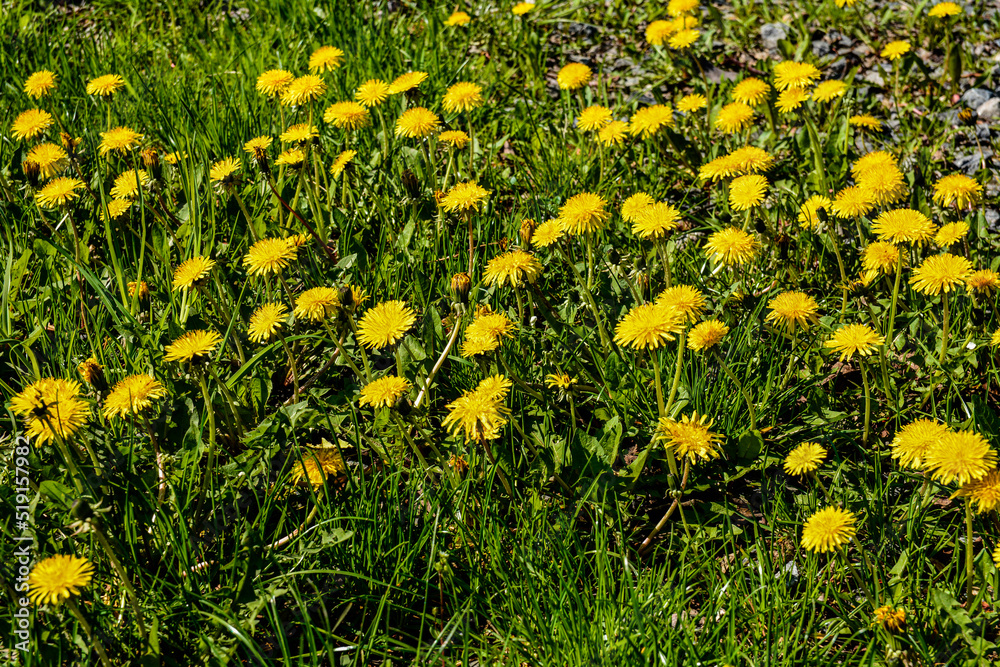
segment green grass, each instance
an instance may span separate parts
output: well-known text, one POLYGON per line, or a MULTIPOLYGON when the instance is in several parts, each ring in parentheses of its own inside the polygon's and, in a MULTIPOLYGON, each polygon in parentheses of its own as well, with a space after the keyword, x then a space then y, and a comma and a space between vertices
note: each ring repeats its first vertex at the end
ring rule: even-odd
MULTIPOLYGON (((167 457, 167 500, 158 510, 156 457, 143 421, 103 418, 99 394, 85 387, 91 420, 70 442, 80 474, 71 474, 55 442, 33 448, 29 466, 35 557, 71 553, 90 559, 97 571, 76 602, 115 665, 189 664, 668 665, 989 664, 997 659, 997 512, 975 515, 974 599, 966 599, 964 511, 953 485, 932 484, 924 503, 922 474, 899 468, 888 447, 900 427, 925 416, 1000 443, 996 357, 987 343, 997 324, 995 296, 950 295, 950 350, 939 366, 942 301, 913 291, 907 278, 933 247, 914 249, 903 278, 887 397, 877 356, 863 366, 873 392, 872 438, 862 445, 864 399, 857 362, 841 363, 821 346, 841 322, 883 324, 889 315, 891 276, 851 293, 842 317, 840 275, 830 234, 798 227, 799 205, 812 193, 846 187, 858 155, 879 148, 901 156, 910 206, 943 224, 960 218, 932 201, 932 185, 957 155, 975 148, 974 133, 945 121, 952 85, 912 54, 901 62, 899 127, 862 139, 845 121, 854 112, 891 116, 851 68, 849 93, 835 105, 777 117, 773 133, 765 111, 746 135, 708 133, 704 115, 678 116, 675 128, 607 150, 572 126, 583 104, 605 104, 622 120, 648 104, 706 90, 699 69, 755 67, 769 81, 771 63, 756 59, 760 24, 783 19, 791 27, 780 53, 814 62, 810 42, 831 26, 878 46, 898 37, 924 45, 943 63, 945 43, 923 7, 886 9, 864 21, 831 3, 743 3, 703 8, 698 61, 642 42, 645 22, 668 17, 658 4, 571 1, 543 6, 522 19, 486 3, 469 5, 474 21, 464 29, 444 25, 452 8, 428 3, 225 3, 146 5, 100 1, 78 8, 16 1, 0 17, 5 82, 0 92, 0 272, 0 387, 6 412, 0 446, 10 462, 23 427, 8 401, 40 377, 78 379, 77 364, 97 357, 111 385, 131 373, 153 374, 170 392, 149 414, 151 429, 167 457), (731 327, 719 350, 757 408, 756 432, 739 390, 713 357, 685 350, 670 416, 709 414, 722 438, 721 457, 693 465, 681 506, 645 552, 640 546, 669 507, 678 484, 662 446, 650 444, 659 417, 650 353, 602 344, 585 292, 556 246, 533 252, 543 266, 537 292, 486 285, 486 262, 519 243, 520 221, 553 219, 570 196, 587 190, 607 199, 613 219, 594 239, 596 306, 607 329, 665 286, 661 256, 617 215, 623 200, 640 190, 680 208, 684 222, 668 242, 673 282, 697 286, 707 297, 706 312, 731 327), (285 328, 305 390, 294 403, 283 344, 248 340, 246 321, 267 300, 293 305, 280 282, 249 277, 241 261, 255 237, 305 232, 272 193, 241 146, 257 135, 277 135, 311 115, 321 134, 303 176, 275 167, 276 190, 329 244, 335 260, 313 242, 285 274, 291 290, 354 284, 368 295, 362 309, 396 298, 415 308, 418 320, 398 349, 405 376, 417 386, 430 374, 452 331, 483 303, 524 322, 495 355, 472 361, 452 349, 421 407, 390 412, 358 406, 359 377, 341 360, 326 328, 298 322, 285 328), (324 109, 370 78, 391 79, 411 69, 429 73, 418 102, 438 112, 449 129, 474 129, 474 148, 435 154, 433 174, 419 142, 391 137, 401 98, 389 98, 369 127, 349 135, 320 120, 324 109), (32 103, 20 87, 39 68, 56 72, 59 90, 39 103, 57 119, 48 139, 64 130, 81 139, 78 164, 89 189, 69 207, 42 211, 21 165, 33 142, 14 140, 10 125, 32 103), (724 187, 696 179, 697 167, 749 141, 775 155, 768 202, 749 222, 763 244, 757 259, 744 269, 719 268, 703 254, 707 235, 746 219, 729 207, 724 187), (787 452, 808 440, 830 452, 818 474, 831 499, 858 516, 858 539, 841 553, 811 555, 800 546, 803 521, 829 502, 816 482, 783 473, 787 452), (121 219, 100 220, 118 173, 142 164, 138 151, 100 157, 101 131, 122 124, 144 133, 142 147, 183 154, 121 219), (446 432, 446 405, 496 372, 516 377, 501 438, 480 443, 446 432), (256 76, 273 67, 304 74, 310 52, 326 43, 348 51, 343 68, 325 77, 330 89, 312 108, 283 108, 255 92, 256 76), (475 180, 491 194, 473 221, 478 246, 467 307, 456 304, 449 282, 468 265, 466 222, 434 205, 447 171, 451 181, 475 180), (775 294, 802 289, 820 303, 819 322, 793 339, 764 319, 775 294), (192 329, 214 329, 226 338, 204 370, 164 360, 165 346, 192 329), (323 444, 338 447, 348 471, 315 487, 293 483, 293 471, 323 444), (440 97, 456 81, 478 82, 488 102, 467 117, 442 111, 440 97), (577 95, 554 88, 557 68, 584 55, 594 60, 595 82, 577 95), (230 155, 244 160, 238 192, 252 218, 252 230, 235 196, 208 181, 210 164, 230 155), (196 254, 218 261, 204 288, 172 290, 174 268, 196 254), (879 626, 849 563, 876 602, 906 609, 906 629, 892 633, 879 626), (119 72, 128 85, 108 102, 85 94, 87 78, 119 72), (359 152, 345 181, 326 173, 335 156, 349 148, 359 152), (553 372, 578 378, 570 397, 545 385, 553 372), (121 561, 145 621, 141 631, 115 560, 121 561), (430 467, 424 471, 395 422, 397 413, 430 467), (129 297, 127 284, 147 281, 150 301, 129 297), (90 444, 107 475, 98 477, 82 443, 90 444), (637 75, 613 66, 620 56, 639 65, 637 75)), ((35 608, 30 653, 12 652, 15 569, 4 568, 3 660, 22 665, 101 664, 86 631, 65 605, 35 608)), ((987 200, 968 214, 969 236, 950 250, 983 269, 1000 265, 985 209, 996 206, 994 172, 981 171, 987 200)), ((959 90, 986 82, 988 62, 971 48, 997 37, 996 17, 957 26, 967 74, 959 90)), ((858 276, 871 225, 830 219, 851 278, 858 276)), ((4 562, 13 563, 17 476, 12 463, 0 471, 4 562)), ((678 342, 656 350, 666 394, 673 383, 678 342)), ((575 269, 587 273, 586 245, 566 242, 575 269)), ((396 372, 391 351, 370 355, 376 372, 396 372)), ((734 84, 711 85, 714 116, 734 84)), ((363 366, 354 337, 345 335, 346 353, 363 366)))

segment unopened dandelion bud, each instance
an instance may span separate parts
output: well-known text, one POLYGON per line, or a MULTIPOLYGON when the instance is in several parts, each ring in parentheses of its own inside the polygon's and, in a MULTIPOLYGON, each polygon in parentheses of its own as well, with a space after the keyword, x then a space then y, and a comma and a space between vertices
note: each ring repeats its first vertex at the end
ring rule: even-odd
POLYGON ((959 122, 963 125, 970 126, 975 126, 979 115, 973 110, 969 108, 964 108, 959 112, 958 117, 959 122))
POLYGON ((160 180, 162 173, 162 165, 156 150, 152 148, 149 148, 141 152, 141 157, 144 165, 147 170, 155 180, 160 180))
POLYGON ((412 410, 412 407, 405 395, 399 397, 394 406, 394 407, 399 414, 404 417, 408 416, 412 410))
POLYGON ((344 286, 339 289, 339 298, 340 304, 344 309, 349 311, 353 309, 355 305, 354 292, 350 286, 344 286))
POLYGON ((37 189, 39 184, 40 168, 36 162, 30 161, 25 161, 22 166, 26 180, 33 189, 37 189))
POLYGON ((108 390, 108 384, 102 367, 94 357, 90 357, 78 366, 78 371, 82 378, 97 391, 103 392, 108 390))
POLYGON ((451 289, 453 297, 458 303, 466 304, 471 288, 471 280, 467 273, 461 272, 454 275, 451 280, 451 289))
POLYGON ((78 146, 81 142, 81 138, 74 138, 69 134, 65 132, 60 132, 60 142, 70 156, 74 155, 78 146))
POLYGON ((256 145, 253 149, 254 158, 261 173, 269 178, 271 174, 271 169, 267 153, 265 148, 256 145))
POLYGON ((87 521, 93 517, 93 510, 89 503, 84 499, 78 498, 72 502, 71 511, 74 518, 80 521, 87 521))
POLYGON ((526 247, 530 246, 537 225, 535 221, 529 218, 522 220, 519 230, 519 233, 521 244, 526 247))
POLYGON ((417 199, 420 195, 420 183, 413 171, 409 169, 405 169, 402 173, 402 183, 405 190, 411 199, 417 199))

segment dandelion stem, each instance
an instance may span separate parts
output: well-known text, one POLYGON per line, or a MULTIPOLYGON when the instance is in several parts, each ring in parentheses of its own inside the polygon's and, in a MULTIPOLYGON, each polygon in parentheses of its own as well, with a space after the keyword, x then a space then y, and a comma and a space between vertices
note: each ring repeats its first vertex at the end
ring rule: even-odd
POLYGON ((667 403, 665 410, 665 414, 669 414, 672 407, 678 391, 683 365, 683 361, 686 338, 686 329, 678 338, 678 348, 675 372, 667 403))
POLYGON ((446 359, 456 339, 460 329, 460 322, 456 320, 451 335, 445 347, 437 361, 425 380, 424 385, 418 394, 413 406, 415 410, 420 405, 422 400, 427 393, 435 376, 446 359))
POLYGON ((82 627, 88 639, 93 645, 99 656, 103 667, 111 667, 111 664, 100 640, 94 636, 91 626, 84 617, 73 599, 69 598, 66 602, 68 607, 82 627))
POLYGON ((610 339, 606 331, 601 317, 595 301, 591 292, 588 288, 571 257, 566 252, 564 247, 560 246, 563 251, 564 257, 579 285, 587 302, 590 307, 595 318, 602 344, 603 351, 607 354, 613 349, 610 339))
POLYGON ((738 377, 733 373, 722 355, 713 346, 712 351, 716 358, 720 363, 723 370, 729 378, 737 387, 744 399, 747 405, 751 423, 751 430, 756 430, 757 426, 756 415, 751 398, 748 391, 738 377))
POLYGON ((166 488, 166 477, 163 462, 163 456, 158 444, 155 432, 147 416, 143 411, 142 416, 145 427, 149 435, 156 460, 158 480, 157 505, 158 511, 163 504, 166 488))
POLYGON ((291 370, 293 383, 293 402, 298 402, 300 392, 297 368, 295 360, 284 336, 279 328, 278 335, 284 349, 288 357, 290 370, 291 370))
POLYGON ((965 556, 967 608, 971 607, 971 603, 973 599, 974 566, 973 547, 973 518, 970 497, 966 497, 965 510, 966 537, 965 556))
POLYGON ((942 293, 943 307, 943 318, 942 339, 941 348, 938 361, 939 366, 943 366, 947 354, 949 333, 949 300, 947 291, 942 293))
MULTIPOLYGON (((842 545, 839 551, 852 576, 863 592, 873 611, 876 609, 876 604, 866 584, 861 578, 846 552, 846 551, 842 545)), ((860 546, 858 546, 859 550, 860 552, 860 546)))
POLYGON ((658 411, 658 416, 661 418, 666 416, 662 387, 660 366, 658 350, 651 350, 650 354, 654 370, 654 377, 658 411))
MULTIPOLYGON (((682 496, 677 496, 674 500, 664 515, 654 528, 641 544, 638 550, 639 556, 646 556, 651 549, 652 545, 652 541, 661 531, 675 510, 679 507, 680 501, 682 496)), ((689 466, 685 466, 684 473, 680 486, 681 491, 685 488, 690 468, 689 466)))
POLYGON ((323 324, 330 337, 334 342, 340 355, 359 379, 371 378, 361 372, 353 361, 344 349, 340 340, 335 335, 328 322, 324 320, 323 324))
POLYGON ((139 607, 137 595, 124 567, 117 556, 112 546, 103 532, 103 530, 99 525, 93 524, 93 531, 101 545, 107 554, 117 575, 121 580, 132 608, 139 631, 148 642, 148 635, 142 617, 142 613, 139 607))
POLYGON ((870 428, 870 416, 871 408, 870 387, 864 363, 859 356, 859 366, 863 381, 865 400, 864 430, 862 443, 867 445, 868 441, 870 428))
POLYGON ((895 278, 891 302, 889 318, 887 324, 885 344, 886 349, 883 350, 883 354, 887 355, 889 350, 893 347, 893 342, 895 320, 897 309, 897 302, 901 277, 902 261, 903 254, 900 249, 897 259, 895 270, 895 278))

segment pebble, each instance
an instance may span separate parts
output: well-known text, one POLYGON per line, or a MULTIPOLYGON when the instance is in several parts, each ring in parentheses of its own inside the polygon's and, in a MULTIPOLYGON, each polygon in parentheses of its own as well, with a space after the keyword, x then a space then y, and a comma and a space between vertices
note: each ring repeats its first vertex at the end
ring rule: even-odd
POLYGON ((777 44, 781 39, 786 39, 789 28, 787 24, 780 22, 776 22, 762 25, 760 29, 760 34, 763 45, 767 48, 772 50, 777 48, 777 44))
POLYGON ((1000 98, 994 96, 975 108, 980 119, 987 120, 992 120, 1000 118, 1000 98))
POLYGON ((960 100, 969 107, 975 110, 994 96, 992 91, 982 88, 973 88, 965 91, 960 100))
POLYGON ((968 176, 972 176, 981 168, 984 158, 986 163, 989 164, 993 155, 992 149, 987 148, 982 150, 976 149, 970 153, 959 156, 954 160, 953 164, 959 169, 964 171, 968 176))

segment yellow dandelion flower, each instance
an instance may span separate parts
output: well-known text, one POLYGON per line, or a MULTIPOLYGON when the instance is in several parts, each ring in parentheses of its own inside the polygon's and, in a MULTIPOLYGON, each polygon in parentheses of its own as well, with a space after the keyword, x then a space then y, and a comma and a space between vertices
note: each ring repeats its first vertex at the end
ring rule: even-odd
POLYGON ((667 14, 673 17, 676 17, 693 12, 698 9, 699 5, 698 0, 669 0, 667 7, 667 14))
POLYGON ((298 247, 283 238, 266 238, 258 241, 250 248, 242 260, 250 276, 271 274, 278 275, 296 259, 298 247))
POLYGON ((267 135, 263 135, 254 138, 244 143, 243 148, 246 153, 253 156, 258 151, 262 151, 267 149, 273 144, 273 138, 267 135))
POLYGON ((860 217, 866 214, 874 208, 874 204, 869 197, 868 193, 861 188, 856 186, 851 186, 841 189, 835 196, 833 201, 830 205, 830 210, 837 218, 855 218, 860 217))
POLYGON ((971 273, 966 281, 967 288, 977 293, 988 294, 997 291, 1000 287, 1000 274, 992 270, 985 269, 971 273))
POLYGON ((622 146, 626 137, 629 132, 629 125, 625 122, 616 120, 612 120, 601 128, 598 132, 598 141, 606 147, 617 146, 622 146))
POLYGON ((39 562, 34 567, 28 577, 28 597, 34 604, 41 605, 45 604, 58 605, 64 601, 80 594, 81 589, 89 585, 93 577, 94 567, 87 559, 70 555, 55 555, 39 562))
POLYGON ((693 327, 688 334, 687 343, 688 348, 695 351, 705 351, 712 348, 720 342, 731 329, 719 320, 712 319, 701 322, 693 327))
POLYGON ((284 327, 288 313, 288 309, 283 303, 277 302, 264 304, 255 310, 249 321, 248 331, 250 340, 259 344, 269 341, 284 327))
POLYGON ((207 277, 208 273, 216 265, 215 261, 203 256, 195 256, 181 263, 175 270, 172 283, 172 291, 176 291, 182 289, 189 289, 197 283, 207 277))
POLYGON ((818 304, 814 298, 802 292, 796 291, 782 292, 768 303, 769 312, 765 321, 770 321, 782 326, 789 332, 794 332, 796 328, 808 329, 810 325, 818 322, 818 304))
POLYGON ((329 476, 333 475, 339 477, 346 475, 347 468, 342 455, 337 447, 312 448, 305 449, 302 453, 301 459, 296 462, 291 472, 291 480, 293 484, 299 484, 305 481, 315 489, 323 486, 329 476))
POLYGON ((742 131, 751 121, 754 115, 754 109, 749 105, 739 102, 733 102, 722 107, 719 111, 714 122, 714 127, 727 135, 742 131))
POLYGON ((668 47, 675 50, 683 50, 692 46, 700 37, 701 31, 693 28, 689 28, 678 31, 669 38, 668 47))
POLYGON ((451 27, 458 26, 464 26, 471 22, 472 18, 469 14, 463 11, 457 11, 452 13, 444 23, 444 25, 451 27))
POLYGON ((124 417, 131 415, 137 415, 151 407, 154 401, 166 396, 167 392, 161 383, 154 378, 146 374, 135 374, 127 377, 117 383, 104 401, 103 412, 105 418, 124 417))
POLYGON ((789 61, 784 61, 774 65, 774 85, 780 92, 792 88, 809 88, 813 82, 819 79, 822 73, 812 64, 789 61))
POLYGON ((584 64, 580 63, 569 63, 560 69, 557 75, 557 82, 560 88, 564 90, 575 90, 583 87, 588 84, 591 79, 593 74, 591 68, 584 64))
POLYGON ((99 154, 104 155, 112 151, 123 153, 136 146, 143 135, 126 126, 119 126, 108 131, 100 133, 102 140, 99 146, 99 154))
POLYGON ((826 458, 827 452, 822 446, 814 442, 806 442, 793 449, 786 457, 784 461, 783 468, 787 474, 800 476, 809 474, 817 470, 826 458))
POLYGON ((892 632, 899 631, 905 625, 906 613, 903 608, 895 608, 889 605, 885 605, 876 609, 874 613, 874 624, 880 625, 892 632))
POLYGON ((884 337, 879 335, 867 325, 861 324, 849 324, 839 328, 829 340, 824 344, 824 348, 829 348, 840 354, 840 361, 852 359, 855 354, 863 357, 872 355, 877 348, 884 344, 884 337))
POLYGON ((599 231, 611 216, 605 209, 606 201, 597 194, 585 192, 570 197, 560 209, 559 219, 564 231, 571 235, 584 234, 599 231))
POLYGON ((801 227, 811 229, 817 227, 821 221, 817 211, 828 209, 832 203, 830 199, 821 195, 812 195, 802 204, 799 210, 798 220, 801 227))
POLYGON ((23 89, 26 94, 32 98, 39 99, 45 96, 55 89, 57 81, 55 74, 48 70, 41 70, 34 73, 27 78, 24 84, 23 89))
POLYGON ((504 404, 511 382, 500 374, 483 380, 474 390, 465 392, 457 399, 445 407, 450 411, 442 423, 453 436, 462 431, 467 438, 482 441, 499 438, 501 430, 506 424, 510 411, 504 404))
POLYGON ((308 67, 311 73, 318 73, 337 70, 342 64, 345 54, 343 50, 332 46, 321 46, 312 53, 309 59, 308 67))
POLYGON ((494 340, 498 341, 504 338, 513 338, 514 324, 504 313, 497 313, 486 307, 479 307, 473 320, 466 328, 465 333, 466 339, 494 340))
POLYGON ((483 188, 473 181, 458 183, 448 191, 441 204, 444 209, 449 212, 468 212, 479 211, 485 204, 490 192, 483 188))
POLYGON ((75 381, 56 378, 43 378, 27 387, 12 398, 10 406, 13 413, 23 418, 26 427, 25 436, 35 440, 38 445, 57 438, 68 439, 85 426, 89 416, 89 409, 86 403, 79 399, 80 384, 75 381))
POLYGON ((933 295, 950 292, 955 286, 964 284, 972 272, 971 262, 966 258, 945 253, 926 258, 922 264, 914 270, 914 274, 909 281, 915 289, 925 294, 933 295))
POLYGON ((500 345, 500 340, 496 338, 480 337, 469 336, 467 332, 465 339, 460 348, 460 353, 463 358, 470 358, 495 351, 500 345))
POLYGON ((86 90, 87 94, 101 96, 110 96, 114 94, 125 85, 125 81, 120 75, 114 74, 109 74, 97 77, 89 81, 86 86, 86 90))
POLYGON ((272 69, 265 72, 258 76, 256 83, 256 89, 260 94, 271 97, 278 97, 291 83, 295 77, 291 72, 279 69, 272 69))
POLYGON ((561 224, 559 220, 553 219, 545 222, 538 226, 533 233, 531 243, 537 248, 542 248, 550 246, 561 238, 564 232, 561 224))
POLYGON ((928 12, 928 16, 938 18, 953 16, 961 14, 962 8, 956 3, 947 1, 935 4, 928 12))
POLYGON ((85 186, 84 182, 78 179, 69 177, 60 177, 52 180, 36 193, 36 201, 44 208, 54 208, 58 206, 64 205, 78 197, 77 190, 85 186))
POLYGON ((438 140, 442 143, 446 144, 456 149, 462 149, 467 145, 470 139, 466 132, 459 130, 448 130, 438 135, 438 140))
POLYGON ((832 551, 849 542, 856 533, 856 518, 850 511, 835 507, 828 507, 815 512, 803 525, 801 544, 805 549, 815 552, 827 552, 832 551))
POLYGON ((346 150, 339 154, 331 166, 330 173, 336 178, 340 176, 357 155, 357 152, 353 150, 346 150))
POLYGON ((402 301, 388 301, 379 304, 367 311, 358 324, 357 336, 359 343, 370 349, 381 349, 400 341, 416 320, 416 313, 402 301))
POLYGON ((404 112, 397 121, 395 128, 395 135, 410 138, 423 138, 435 132, 439 128, 440 120, 438 116, 426 108, 420 107, 413 107, 404 112))
POLYGON ((609 108, 598 105, 593 105, 584 109, 576 119, 576 124, 577 128, 583 131, 594 131, 599 130, 612 120, 612 113, 609 108))
POLYGON ((646 303, 632 308, 617 325, 615 333, 615 343, 638 349, 657 349, 673 339, 682 331, 687 319, 683 312, 669 305, 651 304, 646 303))
POLYGON ((755 77, 749 77, 739 82, 733 89, 730 94, 733 101, 753 107, 758 106, 767 100, 772 87, 767 83, 755 77))
POLYGON ((670 106, 657 104, 639 109, 631 118, 628 125, 628 131, 634 136, 640 135, 644 138, 648 138, 656 134, 663 127, 671 128, 674 126, 673 111, 670 106))
POLYGON ((729 199, 731 207, 735 210, 740 211, 748 210, 762 203, 767 192, 768 182, 764 176, 757 174, 749 174, 734 179, 730 185, 729 199))
POLYGON ((753 146, 745 146, 735 150, 727 156, 728 161, 735 173, 749 174, 762 172, 770 170, 774 163, 774 158, 763 149, 753 146))
POLYGON ((676 30, 672 21, 656 20, 649 23, 645 31, 645 38, 648 43, 655 46, 661 46, 676 30))
POLYGON ((367 405, 373 408, 393 407, 397 402, 410 388, 410 383, 404 378, 393 376, 386 376, 371 382, 360 390, 359 405, 367 405))
POLYGON ((389 84, 380 79, 370 79, 359 86, 355 93, 355 100, 363 106, 369 108, 381 105, 390 95, 389 84))
POLYGON ((324 122, 333 123, 335 127, 351 130, 367 127, 371 122, 371 118, 368 109, 356 102, 348 101, 336 103, 328 107, 324 113, 324 122))
POLYGON ((907 41, 898 40, 887 43, 880 53, 881 57, 882 57, 892 61, 899 59, 911 50, 911 44, 907 41))
POLYGON ((19 140, 32 139, 40 134, 54 123, 52 116, 43 110, 37 109, 30 109, 17 116, 11 127, 11 131, 14 138, 19 140))
POLYGON ((446 110, 453 113, 470 111, 482 105, 484 100, 482 93, 482 88, 477 84, 469 82, 459 82, 449 87, 443 99, 443 105, 446 110))
POLYGON ((33 147, 28 153, 24 161, 26 163, 32 163, 38 167, 40 177, 44 179, 51 178, 68 165, 68 155, 64 148, 54 143, 43 143, 33 147))
POLYGON ((927 419, 920 419, 903 427, 896 435, 891 444, 891 457, 899 461, 902 466, 914 469, 921 469, 929 447, 936 443, 948 433, 948 428, 943 424, 927 419))
POLYGON ((811 98, 810 92, 804 88, 789 88, 779 93, 776 103, 776 106, 781 113, 786 114, 796 110, 806 101, 811 98))
POLYGON ((512 287, 518 287, 526 283, 534 283, 542 270, 542 265, 533 255, 522 250, 514 250, 498 256, 489 261, 484 272, 484 280, 487 285, 491 286, 495 284, 502 287, 506 282, 512 287))
POLYGON ((512 7, 512 13, 517 16, 522 16, 535 9, 535 2, 519 2, 512 7))
POLYGON ((882 123, 875 117, 869 114, 852 115, 848 120, 850 125, 857 128, 870 130, 876 132, 880 132, 882 129, 882 123))
POLYGON ((944 225, 939 229, 934 239, 935 244, 942 248, 946 248, 964 238, 969 233, 969 224, 963 221, 952 223, 944 225))
POLYGON ((881 169, 871 169, 861 172, 856 178, 858 188, 864 193, 865 197, 875 205, 881 207, 895 204, 906 197, 907 191, 902 172, 894 166, 887 166, 881 169))
POLYGON ((638 221, 641 213, 650 206, 654 204, 655 200, 648 194, 644 192, 637 192, 626 199, 623 203, 621 209, 622 218, 627 222, 634 223, 638 221))
POLYGON ((996 453, 982 435, 973 431, 949 431, 927 447, 923 468, 930 473, 932 478, 943 484, 954 484, 965 485, 984 478, 996 465, 997 458, 996 453))
POLYGON ((704 95, 698 94, 690 94, 681 98, 677 105, 678 111, 689 114, 707 107, 707 99, 704 95))
POLYGON ((897 209, 885 212, 878 216, 872 226, 872 230, 880 239, 894 243, 920 243, 932 239, 935 232, 933 224, 927 217, 918 211, 910 209, 897 209))
POLYGON ((691 416, 684 415, 680 421, 665 417, 659 419, 654 441, 663 442, 665 448, 674 452, 680 459, 687 458, 692 463, 696 463, 700 460, 707 461, 720 456, 722 436, 710 430, 713 424, 707 415, 700 415, 695 411, 691 416))
POLYGON ((227 157, 212 164, 209 171, 209 177, 212 182, 223 182, 241 169, 241 163, 239 159, 231 157, 227 157))
POLYGON ((730 227, 723 230, 713 233, 709 238, 705 246, 706 253, 709 258, 727 265, 743 265, 753 260, 759 247, 754 236, 736 227, 730 227))
POLYGON ((340 299, 337 290, 330 287, 316 287, 303 292, 297 297, 293 314, 296 319, 305 319, 312 322, 320 322, 332 316, 340 305, 340 299))
POLYGON ((664 238, 666 234, 677 227, 681 219, 680 213, 678 209, 665 203, 653 203, 639 212, 632 227, 632 233, 644 239, 651 239, 664 238))
POLYGON ((676 285, 665 289, 658 295, 655 301, 657 304, 675 308, 679 311, 692 323, 700 319, 705 307, 705 295, 695 287, 687 285, 676 285))
POLYGON ((127 285, 128 290, 128 294, 130 297, 135 296, 140 301, 149 297, 149 291, 148 284, 144 281, 129 281, 127 285))
POLYGON ((941 206, 950 206, 954 204, 959 209, 970 207, 979 203, 982 198, 983 187, 974 180, 962 174, 953 174, 942 177, 935 183, 934 188, 933 200, 941 206))
POLYGON ((952 497, 968 497, 976 507, 976 513, 982 513, 990 511, 1000 506, 1000 470, 993 469, 980 479, 964 484, 952 497))
POLYGON ((138 198, 141 186, 147 186, 153 180, 145 170, 129 170, 117 176, 110 192, 111 196, 117 199, 133 199, 138 198))
POLYGON ((327 86, 323 79, 318 75, 312 74, 307 74, 294 79, 282 90, 280 100, 282 105, 300 106, 316 100, 326 92, 327 86))
POLYGON ((827 103, 844 96, 846 93, 848 86, 846 82, 839 80, 828 80, 818 83, 813 92, 813 98, 816 102, 823 103, 827 103))
POLYGON ((901 251, 896 245, 883 241, 877 241, 868 245, 862 256, 862 266, 870 281, 879 275, 894 275, 896 267, 901 257, 901 251))
POLYGON ((192 330, 182 335, 165 348, 164 361, 193 362, 209 355, 218 345, 222 338, 219 334, 213 331, 199 330, 192 330))
POLYGON ((314 126, 307 123, 301 123, 289 127, 280 135, 279 139, 284 143, 299 143, 308 141, 319 136, 318 129, 314 126))
POLYGON ((545 382, 546 386, 562 390, 566 390, 570 389, 578 382, 578 378, 572 377, 564 373, 557 374, 550 374, 546 375, 545 382))
POLYGON ((297 167, 303 164, 306 158, 306 154, 304 150, 300 148, 291 148, 283 151, 275 161, 275 165, 282 166, 297 167))

